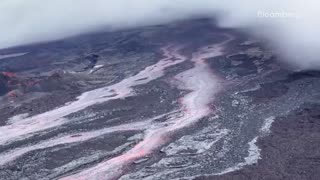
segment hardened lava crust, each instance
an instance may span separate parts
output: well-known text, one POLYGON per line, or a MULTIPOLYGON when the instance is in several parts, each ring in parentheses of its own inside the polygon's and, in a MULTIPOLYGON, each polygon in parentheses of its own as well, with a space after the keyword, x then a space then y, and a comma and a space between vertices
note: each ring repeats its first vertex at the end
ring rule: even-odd
POLYGON ((78 179, 85 180, 141 180, 193 179, 202 180, 230 180, 265 179, 316 180, 320 175, 320 120, 320 71, 293 71, 287 68, 275 51, 264 42, 232 29, 218 28, 213 21, 206 19, 196 19, 163 25, 83 35, 59 41, 0 50, 0 180, 34 179, 49 180, 53 179, 68 180, 78 179))

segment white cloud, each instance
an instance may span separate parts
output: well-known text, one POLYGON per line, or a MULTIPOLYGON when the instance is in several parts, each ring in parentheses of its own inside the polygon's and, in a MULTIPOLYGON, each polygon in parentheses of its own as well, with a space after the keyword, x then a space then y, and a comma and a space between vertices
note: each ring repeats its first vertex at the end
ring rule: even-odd
POLYGON ((99 29, 122 28, 163 23, 175 20, 189 18, 199 15, 212 16, 219 13, 219 21, 221 25, 239 28, 250 28, 251 32, 262 35, 268 38, 273 44, 292 64, 297 65, 302 68, 309 68, 320 67, 320 59, 318 58, 320 45, 320 36, 318 32, 320 28, 320 2, 313 0, 304 1, 300 0, 230 0, 226 1, 218 0, 55 0, 51 1, 47 0, 0 0, 0 48, 2 48, 31 43, 58 39, 93 31, 99 29), (294 14, 294 17, 261 17, 257 12, 262 12, 269 14, 282 12, 294 14))

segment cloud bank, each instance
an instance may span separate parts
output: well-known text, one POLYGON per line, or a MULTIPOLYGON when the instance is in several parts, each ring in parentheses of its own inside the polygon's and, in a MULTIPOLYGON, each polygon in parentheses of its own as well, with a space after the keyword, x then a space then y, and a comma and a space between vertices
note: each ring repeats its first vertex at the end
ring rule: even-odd
POLYGON ((20 45, 38 42, 60 39, 97 30, 123 28, 166 23, 177 20, 192 18, 197 16, 208 17, 218 17, 218 21, 221 26, 240 28, 245 28, 249 31, 257 35, 267 38, 274 46, 290 63, 303 69, 320 68, 319 47, 320 49, 320 35, 317 34, 320 29, 320 2, 316 0, 310 0, 306 1, 298 0, 230 0, 226 1, 218 0, 56 0, 52 1, 38 0, 0 0, 0 49, 20 45))

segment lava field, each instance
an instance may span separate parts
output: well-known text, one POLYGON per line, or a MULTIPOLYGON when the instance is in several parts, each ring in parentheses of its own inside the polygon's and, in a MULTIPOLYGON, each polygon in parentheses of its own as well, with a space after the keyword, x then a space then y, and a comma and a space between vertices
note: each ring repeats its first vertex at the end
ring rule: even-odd
POLYGON ((196 19, 161 25, 84 35, 48 43, 44 43, 0 50, 0 180, 49 180, 53 179, 62 180, 139 180, 198 179, 218 180, 279 179, 316 180, 320 175, 320 120, 320 73, 316 71, 294 71, 287 68, 280 62, 276 53, 261 40, 256 39, 233 29, 218 28, 210 19, 196 19))

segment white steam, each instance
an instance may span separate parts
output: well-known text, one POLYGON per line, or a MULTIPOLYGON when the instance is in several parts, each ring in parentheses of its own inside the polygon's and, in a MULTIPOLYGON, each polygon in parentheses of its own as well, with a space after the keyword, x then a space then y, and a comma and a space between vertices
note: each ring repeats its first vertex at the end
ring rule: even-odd
POLYGON ((267 38, 272 42, 276 49, 280 51, 293 65, 297 65, 301 68, 320 68, 320 58, 318 58, 320 45, 320 36, 318 32, 320 29, 320 2, 316 0, 309 0, 305 1, 299 0, 51 0, 0 0, 0 48, 4 48, 31 43, 59 39, 97 30, 106 29, 122 28, 165 23, 176 20, 185 19, 197 16, 217 17, 220 25, 238 28, 248 28, 252 32, 267 38))

